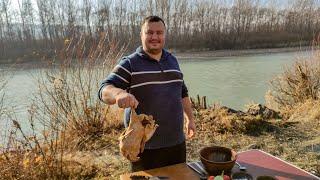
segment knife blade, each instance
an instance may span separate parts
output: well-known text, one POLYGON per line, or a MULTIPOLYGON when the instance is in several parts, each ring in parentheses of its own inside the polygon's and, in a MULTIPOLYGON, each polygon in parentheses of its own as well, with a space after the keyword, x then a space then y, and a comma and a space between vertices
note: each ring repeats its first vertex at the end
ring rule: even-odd
POLYGON ((199 175, 200 179, 205 179, 205 180, 207 179, 207 175, 206 171, 203 171, 201 167, 198 166, 202 166, 196 163, 198 162, 189 162, 191 163, 187 163, 188 167, 195 171, 198 175, 199 175))
POLYGON ((158 180, 169 179, 169 177, 167 176, 152 176, 148 178, 150 179, 148 180, 158 180))

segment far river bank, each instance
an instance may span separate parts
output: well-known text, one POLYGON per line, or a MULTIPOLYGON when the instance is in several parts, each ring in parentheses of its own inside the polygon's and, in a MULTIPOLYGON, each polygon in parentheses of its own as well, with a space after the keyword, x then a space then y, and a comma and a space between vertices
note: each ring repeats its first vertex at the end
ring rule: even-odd
POLYGON ((213 60, 222 57, 243 56, 255 55, 264 54, 280 53, 293 52, 300 52, 313 50, 311 46, 301 46, 303 47, 298 47, 278 48, 257 49, 252 49, 232 50, 227 50, 229 49, 223 50, 217 50, 211 51, 213 50, 205 51, 207 50, 202 51, 196 50, 188 50, 184 51, 178 50, 168 50, 173 54, 179 59, 183 60, 192 58, 210 58, 213 60))
MULTIPOLYGON (((170 52, 178 58, 178 60, 199 59, 206 58, 210 58, 211 60, 215 60, 222 57, 243 56, 257 55, 262 54, 272 54, 276 53, 297 52, 309 51, 313 48, 310 46, 304 46, 300 47, 296 47, 278 48, 254 49, 244 49, 236 50, 232 49, 218 50, 202 50, 204 51, 192 49, 186 50, 182 50, 168 49, 169 53, 170 52)), ((48 63, 53 58, 46 58, 40 57, 33 57, 14 59, 2 60, 0 61, 1 69, 4 67, 27 68, 36 68, 47 67, 48 63)), ((123 54, 128 55, 135 51, 134 50, 128 51, 123 54)))

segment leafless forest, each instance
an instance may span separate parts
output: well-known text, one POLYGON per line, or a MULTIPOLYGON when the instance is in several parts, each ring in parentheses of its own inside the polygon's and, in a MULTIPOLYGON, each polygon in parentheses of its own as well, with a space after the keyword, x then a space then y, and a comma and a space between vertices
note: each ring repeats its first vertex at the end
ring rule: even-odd
POLYGON ((185 51, 189 49, 200 50, 233 49, 286 47, 310 45, 312 40, 316 37, 320 30, 320 0, 58 0, 0 0, 0 59, 3 61, 8 59, 40 57, 44 55, 50 56, 56 50, 60 50, 72 38, 85 37, 87 45, 97 40, 102 36, 108 39, 108 43, 121 44, 129 44, 128 48, 132 49, 138 45, 139 41, 140 22, 146 15, 159 15, 165 20, 167 28, 167 48, 185 51))

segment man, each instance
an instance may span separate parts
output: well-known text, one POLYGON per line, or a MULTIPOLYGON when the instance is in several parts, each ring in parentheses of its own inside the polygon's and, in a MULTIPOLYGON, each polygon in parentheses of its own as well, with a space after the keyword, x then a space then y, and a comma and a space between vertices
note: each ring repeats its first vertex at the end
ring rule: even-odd
POLYGON ((181 72, 176 58, 164 49, 166 30, 164 21, 160 17, 154 16, 150 16, 145 18, 141 26, 140 36, 141 36, 142 47, 137 48, 136 52, 122 59, 107 78, 102 83, 99 92, 99 98, 104 102, 108 104, 116 104, 121 108, 125 108, 125 126, 128 126, 130 119, 130 112, 132 107, 138 114, 142 114, 152 115, 156 122, 159 126, 150 140, 146 143, 144 152, 139 155, 140 160, 136 162, 131 162, 132 171, 145 170, 185 162, 186 160, 186 149, 185 136, 183 132, 184 116, 184 112, 186 116, 186 127, 187 137, 190 138, 194 136, 196 130, 192 111, 190 98, 188 96, 188 91, 183 80, 183 76, 181 72))

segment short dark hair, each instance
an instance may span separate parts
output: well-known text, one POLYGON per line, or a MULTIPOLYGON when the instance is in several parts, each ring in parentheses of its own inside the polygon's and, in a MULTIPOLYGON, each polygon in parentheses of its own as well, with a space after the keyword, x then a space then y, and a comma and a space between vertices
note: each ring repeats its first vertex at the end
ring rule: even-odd
POLYGON ((164 25, 165 27, 165 23, 162 18, 161 18, 157 16, 150 16, 146 17, 142 22, 141 27, 142 29, 142 27, 145 23, 154 22, 162 22, 164 25))

